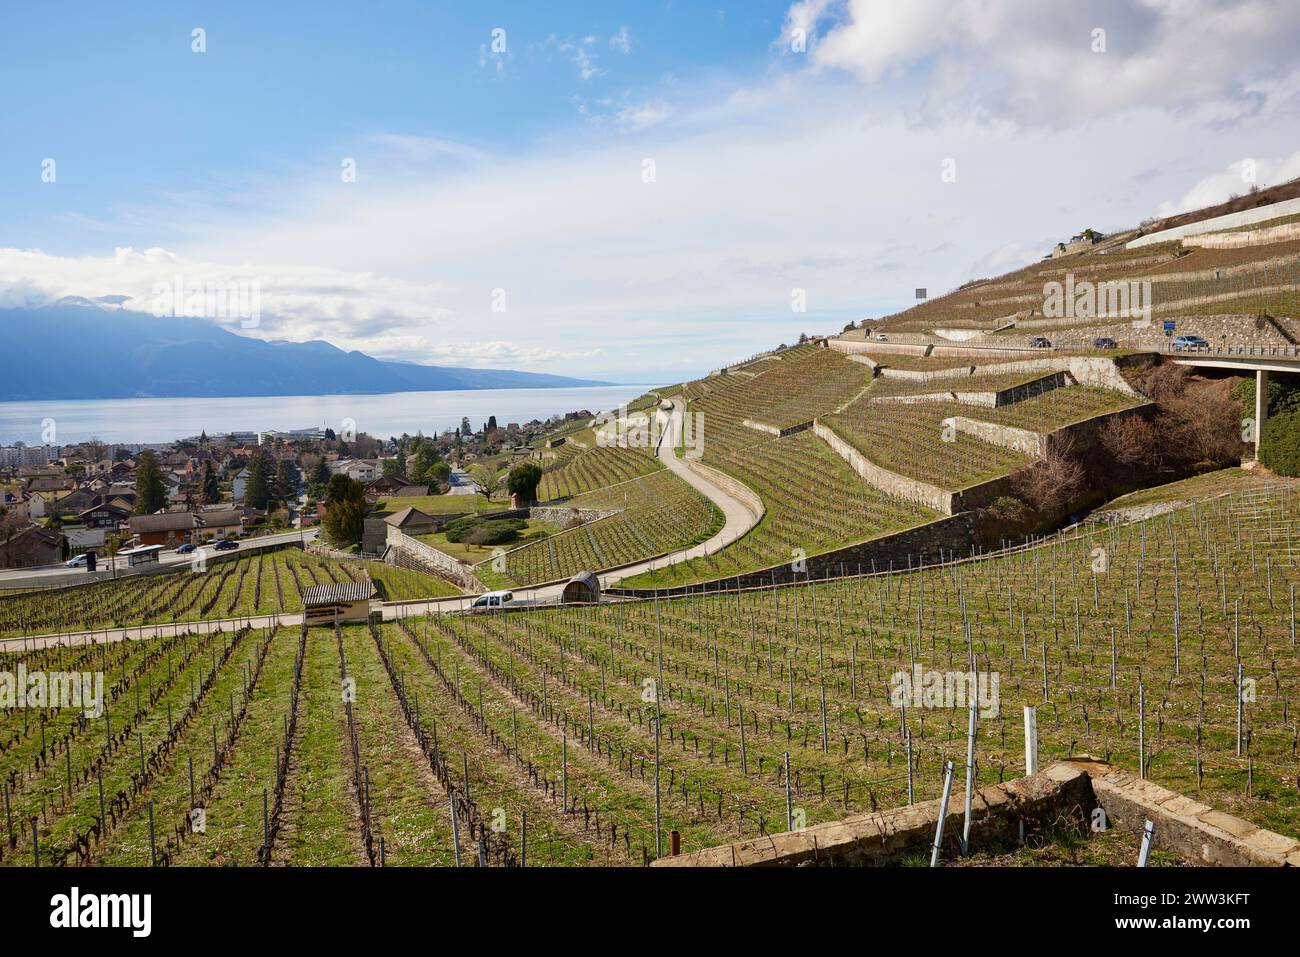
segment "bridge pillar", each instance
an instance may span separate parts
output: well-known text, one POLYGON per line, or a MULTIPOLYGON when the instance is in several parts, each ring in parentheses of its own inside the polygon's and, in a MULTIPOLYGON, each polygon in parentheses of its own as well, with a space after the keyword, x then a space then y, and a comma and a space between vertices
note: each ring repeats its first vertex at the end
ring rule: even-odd
POLYGON ((1258 461, 1261 440, 1268 412, 1268 389, 1270 378, 1269 370, 1257 370, 1256 379, 1255 420, 1254 426, 1255 457, 1258 461))

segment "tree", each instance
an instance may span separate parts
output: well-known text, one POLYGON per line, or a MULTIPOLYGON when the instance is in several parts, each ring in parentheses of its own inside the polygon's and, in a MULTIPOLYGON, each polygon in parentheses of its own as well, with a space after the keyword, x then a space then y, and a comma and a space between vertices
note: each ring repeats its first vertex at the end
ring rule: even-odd
POLYGON ((1260 462, 1279 475, 1293 477, 1300 476, 1300 412, 1284 412, 1271 417, 1266 421, 1260 443, 1260 462))
POLYGON ((400 448, 395 458, 396 473, 401 476, 407 476, 407 470, 408 464, 406 452, 400 448))
POLYGON ((253 508, 266 509, 273 496, 273 467, 269 454, 263 449, 259 449, 251 456, 247 469, 245 492, 245 503, 253 508))
POLYGON ((339 473, 331 477, 326 489, 325 510, 322 525, 327 536, 334 544, 341 546, 351 545, 361 540, 364 529, 364 519, 366 506, 363 486, 343 473, 339 473))
POLYGON ((329 482, 331 475, 326 461, 322 458, 317 461, 312 472, 312 482, 324 488, 329 482))
POLYGON ((397 475, 400 471, 397 460, 391 459, 384 459, 381 466, 382 476, 387 477, 397 475))
POLYGON ((155 513, 166 505, 166 492, 162 471, 155 454, 152 450, 146 450, 141 453, 137 466, 135 481, 136 503, 135 512, 141 515, 155 513))
POLYGON ((449 486, 450 466, 446 461, 437 461, 426 472, 422 482, 428 485, 431 494, 440 494, 446 491, 449 486))
POLYGON ((429 474, 434 465, 438 463, 438 453, 432 442, 421 438, 417 438, 413 447, 413 453, 408 463, 408 470, 405 474, 414 482, 418 484, 426 484, 431 482, 429 474))
POLYGON ((288 459, 280 459, 277 465, 274 486, 275 497, 281 501, 287 501, 297 497, 300 481, 300 474, 294 462, 288 459))
POLYGON ((463 416, 460 431, 461 435, 466 436, 466 437, 472 435, 472 427, 468 418, 463 416))
POLYGON ((485 432, 490 432, 494 431, 498 428, 497 421, 494 415, 489 416, 489 417, 485 427, 485 432))
POLYGON ((526 461, 515 465, 510 470, 507 484, 509 492, 522 503, 528 504, 535 501, 537 489, 543 474, 540 466, 534 462, 526 461))
POLYGON ((212 464, 211 460, 206 460, 203 467, 202 478, 202 495, 204 504, 210 505, 219 503, 221 499, 220 485, 212 464))

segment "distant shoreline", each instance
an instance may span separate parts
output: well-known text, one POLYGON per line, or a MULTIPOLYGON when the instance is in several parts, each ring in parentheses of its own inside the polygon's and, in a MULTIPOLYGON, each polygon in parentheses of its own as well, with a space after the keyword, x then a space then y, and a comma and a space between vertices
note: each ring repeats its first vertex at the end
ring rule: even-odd
POLYGON ((42 445, 47 419, 53 422, 56 444, 66 445, 95 438, 105 442, 123 444, 169 442, 204 432, 214 436, 235 432, 286 431, 316 426, 343 429, 343 419, 355 420, 355 429, 381 438, 421 431, 428 436, 459 425, 467 417, 476 429, 492 415, 501 423, 532 421, 585 409, 594 412, 610 410, 644 393, 652 385, 628 385, 415 391, 384 393, 342 393, 310 395, 161 397, 0 401, 0 446, 20 441, 30 445, 42 445))

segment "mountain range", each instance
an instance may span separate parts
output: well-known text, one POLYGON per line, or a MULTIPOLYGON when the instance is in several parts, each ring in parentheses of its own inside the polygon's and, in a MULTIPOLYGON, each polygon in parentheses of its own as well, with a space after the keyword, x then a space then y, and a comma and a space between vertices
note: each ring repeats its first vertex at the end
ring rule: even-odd
POLYGON ((115 308, 114 296, 95 300, 74 297, 36 308, 0 309, 0 401, 137 398, 142 397, 232 397, 343 394, 382 394, 395 392, 600 386, 612 383, 512 370, 459 368, 380 360, 359 351, 344 351, 322 340, 302 342, 268 341, 237 335, 201 318, 161 318, 115 308))

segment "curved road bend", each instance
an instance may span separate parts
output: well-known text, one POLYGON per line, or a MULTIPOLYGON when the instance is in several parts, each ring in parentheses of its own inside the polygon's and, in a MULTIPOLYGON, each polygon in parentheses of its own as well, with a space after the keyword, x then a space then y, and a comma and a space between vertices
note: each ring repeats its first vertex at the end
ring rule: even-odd
MULTIPOLYGON (((688 463, 677 456, 676 449, 682 435, 684 403, 680 397, 672 397, 672 412, 656 411, 657 420, 664 426, 656 457, 669 469, 712 501, 723 513, 725 521, 722 529, 706 541, 652 560, 644 561, 600 576, 602 587, 609 587, 621 579, 716 552, 748 533, 762 519, 763 509, 758 499, 751 503, 735 496, 724 487, 725 481, 712 468, 696 463, 688 463)), ((138 626, 0 640, 0 651, 42 647, 59 642, 71 643, 134 640, 168 636, 185 631, 195 632, 224 631, 248 625, 258 628, 274 626, 298 626, 302 619, 301 613, 138 626)), ((383 620, 393 620, 403 617, 459 611, 467 606, 472 595, 424 601, 386 603, 382 605, 383 620)), ((525 603, 541 604, 558 599, 564 583, 553 583, 537 587, 513 589, 514 594, 525 603)))

